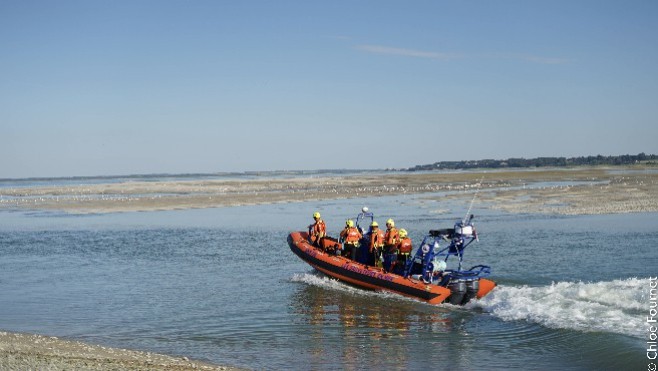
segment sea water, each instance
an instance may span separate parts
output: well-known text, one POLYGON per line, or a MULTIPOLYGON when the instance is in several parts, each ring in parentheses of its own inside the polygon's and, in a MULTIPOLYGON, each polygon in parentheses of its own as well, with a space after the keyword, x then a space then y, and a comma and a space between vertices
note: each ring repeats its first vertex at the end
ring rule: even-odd
POLYGON ((105 345, 164 353, 254 369, 445 369, 647 369, 648 317, 651 302, 649 278, 658 276, 658 214, 575 216, 518 215, 489 210, 476 203, 473 211, 480 240, 466 249, 465 265, 488 264, 498 285, 490 295, 465 307, 427 304, 392 294, 366 291, 332 280, 312 269, 291 252, 285 240, 291 230, 305 230, 314 211, 321 211, 331 235, 337 235, 347 218, 353 217, 367 204, 380 222, 394 217, 397 226, 408 230, 416 247, 429 229, 448 228, 465 215, 469 202, 442 201, 439 194, 191 210, 84 215, 50 212, 0 211, 0 329, 50 335, 105 345))

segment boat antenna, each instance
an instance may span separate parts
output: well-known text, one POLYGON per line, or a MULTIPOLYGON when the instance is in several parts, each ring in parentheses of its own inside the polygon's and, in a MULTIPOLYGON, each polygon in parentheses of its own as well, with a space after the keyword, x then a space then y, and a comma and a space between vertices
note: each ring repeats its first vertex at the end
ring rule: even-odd
POLYGON ((462 224, 466 224, 467 219, 469 219, 469 216, 471 212, 473 205, 477 195, 480 190, 482 181, 483 181, 484 177, 483 175, 478 182, 477 184, 477 188, 470 203, 469 207, 462 221, 462 224))

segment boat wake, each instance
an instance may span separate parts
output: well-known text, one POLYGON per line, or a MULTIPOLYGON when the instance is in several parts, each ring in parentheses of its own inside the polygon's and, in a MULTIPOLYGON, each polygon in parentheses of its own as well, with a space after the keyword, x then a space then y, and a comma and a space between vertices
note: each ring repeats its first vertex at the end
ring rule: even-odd
MULTIPOLYGON (((484 298, 470 302, 465 308, 479 308, 505 321, 525 321, 556 329, 566 329, 587 332, 610 332, 640 338, 646 337, 647 325, 646 321, 649 305, 649 279, 631 279, 591 283, 581 282, 559 282, 546 286, 508 286, 500 285, 484 298)), ((364 291, 318 273, 294 274, 291 281, 353 294, 358 296, 371 295, 389 299, 398 297, 384 292, 364 291)), ((448 304, 442 304, 443 307, 453 307, 448 304)))
POLYGON ((308 273, 294 274, 290 281, 308 284, 314 286, 326 288, 330 288, 336 290, 352 292, 358 292, 359 290, 355 289, 350 286, 339 281, 318 273, 316 275, 315 271, 314 273, 308 273))
POLYGON ((336 279, 327 276, 321 273, 315 271, 311 273, 297 273, 292 276, 291 281, 318 287, 329 289, 362 297, 377 297, 388 300, 393 299, 403 301, 417 302, 413 299, 404 297, 391 293, 383 291, 373 291, 365 290, 351 286, 336 279))
POLYGON ((586 332, 611 332, 641 338, 645 337, 647 329, 646 317, 649 303, 649 279, 631 279, 592 283, 576 282, 559 282, 546 286, 533 287, 529 286, 499 286, 489 295, 469 305, 482 309, 505 321, 523 320, 551 328, 569 329, 586 332))

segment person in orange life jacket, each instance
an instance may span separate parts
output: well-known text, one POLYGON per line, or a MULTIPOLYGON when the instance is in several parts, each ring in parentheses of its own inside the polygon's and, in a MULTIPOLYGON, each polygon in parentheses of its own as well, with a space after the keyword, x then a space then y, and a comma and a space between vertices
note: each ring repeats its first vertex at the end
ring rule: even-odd
POLYGON ((353 220, 347 220, 345 228, 341 231, 340 236, 340 241, 344 242, 343 251, 343 255, 356 261, 356 256, 359 245, 359 241, 363 236, 355 226, 353 220))
POLYGON ((373 221, 370 226, 370 230, 368 233, 369 240, 368 259, 368 265, 375 266, 381 266, 381 262, 379 258, 382 252, 382 249, 384 245, 384 232, 380 230, 376 221, 373 221))
POLYGON ((323 220, 322 220, 319 212, 314 212, 313 217, 316 223, 309 225, 309 240, 313 246, 314 245, 320 247, 320 239, 326 237, 326 226, 323 220))
POLYGON ((388 219, 386 223, 387 229, 384 238, 384 248, 383 246, 384 262, 383 267, 386 272, 391 272, 394 265, 397 260, 397 247, 399 243, 400 239, 399 234, 396 228, 393 219, 388 219))
POLYGON ((413 247, 411 239, 408 236, 408 232, 404 229, 400 229, 399 232, 400 241, 397 247, 398 252, 397 255, 397 262, 395 268, 396 274, 403 274, 404 270, 405 269, 411 253, 413 247))

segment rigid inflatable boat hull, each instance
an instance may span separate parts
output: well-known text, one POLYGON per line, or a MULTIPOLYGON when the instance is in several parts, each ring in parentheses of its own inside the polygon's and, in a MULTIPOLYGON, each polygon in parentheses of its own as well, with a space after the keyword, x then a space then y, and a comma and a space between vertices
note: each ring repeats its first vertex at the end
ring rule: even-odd
MULTIPOLYGON (((303 260, 318 270, 329 276, 362 288, 373 290, 392 292, 425 301, 431 304, 439 304, 445 301, 451 294, 450 289, 432 284, 427 284, 419 280, 403 277, 399 275, 385 272, 381 268, 364 265, 341 256, 332 255, 308 243, 308 234, 304 232, 292 232, 288 237, 288 243, 292 251, 303 260)), ((480 299, 495 287, 495 282, 480 278, 480 286, 476 296, 480 299)))

